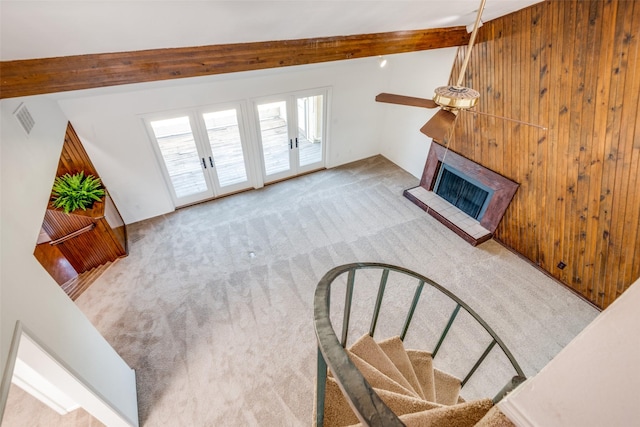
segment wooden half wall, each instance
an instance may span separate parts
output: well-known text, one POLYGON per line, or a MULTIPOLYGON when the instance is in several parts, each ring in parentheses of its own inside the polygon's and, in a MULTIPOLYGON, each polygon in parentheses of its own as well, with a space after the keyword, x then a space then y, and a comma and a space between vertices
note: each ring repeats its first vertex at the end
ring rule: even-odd
MULTIPOLYGON (((550 0, 487 23, 481 28, 464 83, 482 93, 477 110, 546 126, 548 131, 503 120, 465 113, 460 115, 450 145, 451 149, 521 184, 496 233, 496 237, 601 308, 609 306, 640 274, 640 1, 610 0, 550 0)), ((450 80, 456 81, 465 49, 461 47, 450 80)))

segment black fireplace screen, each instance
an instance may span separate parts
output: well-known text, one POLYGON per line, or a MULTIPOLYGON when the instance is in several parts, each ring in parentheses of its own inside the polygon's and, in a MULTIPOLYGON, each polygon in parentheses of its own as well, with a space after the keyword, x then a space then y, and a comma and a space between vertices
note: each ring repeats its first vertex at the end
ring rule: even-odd
POLYGON ((477 219, 483 211, 483 208, 490 193, 486 191, 455 173, 451 172, 448 168, 443 167, 441 175, 435 192, 440 196, 473 218, 477 219))

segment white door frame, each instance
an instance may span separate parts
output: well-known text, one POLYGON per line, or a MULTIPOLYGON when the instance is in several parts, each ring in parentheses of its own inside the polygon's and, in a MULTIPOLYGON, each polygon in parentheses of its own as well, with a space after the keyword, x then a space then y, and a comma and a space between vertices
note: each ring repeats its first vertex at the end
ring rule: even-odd
POLYGON ((271 183, 325 167, 326 163, 328 124, 328 120, 330 88, 329 87, 320 88, 291 92, 256 98, 252 99, 252 107, 254 126, 260 162, 260 168, 262 179, 264 183, 271 183), (290 168, 286 171, 267 176, 263 155, 264 155, 262 136, 259 120, 258 105, 279 101, 286 102, 287 108, 287 117, 288 137, 290 145, 289 157, 290 168), (296 141, 299 136, 298 131, 297 99, 311 96, 323 96, 322 129, 323 139, 321 143, 321 161, 311 164, 303 166, 299 166, 299 152, 296 141))
POLYGON ((166 185, 175 207, 191 204, 214 197, 214 186, 210 176, 206 171, 206 162, 199 167, 203 168, 202 173, 206 187, 205 191, 182 197, 178 197, 173 184, 162 153, 151 124, 152 121, 158 121, 181 117, 188 117, 192 134, 194 138, 194 143, 198 154, 203 160, 202 150, 198 141, 200 137, 200 128, 194 110, 179 110, 144 116, 143 121, 149 137, 150 142, 163 176, 166 185))
MULTIPOLYGON (((139 423, 137 416, 133 419, 117 410, 107 399, 82 381, 78 375, 49 349, 30 331, 21 322, 17 320, 15 328, 7 365, 2 386, 4 396, 5 388, 9 388, 8 379, 16 383, 13 378, 18 366, 18 375, 23 374, 22 380, 26 371, 23 367, 27 367, 32 375, 27 379, 32 390, 24 390, 30 392, 36 391, 35 398, 37 393, 48 395, 47 398, 60 401, 60 396, 64 395, 67 404, 75 404, 82 408, 105 425, 120 427, 138 427, 139 423), (58 396, 51 394, 58 392, 58 396)), ((130 386, 129 394, 136 397, 135 371, 131 369, 133 381, 129 384, 123 384, 123 390, 130 386)), ((5 401, 0 412, 0 422, 4 413, 5 401)), ((137 414, 137 399, 133 404, 137 414)))
POLYGON ((208 174, 210 175, 214 191, 214 198, 243 190, 249 188, 254 187, 254 182, 252 170, 250 150, 249 133, 246 127, 246 109, 243 102, 229 102, 231 103, 217 104, 202 107, 197 110, 197 121, 199 134, 204 147, 202 147, 203 153, 207 158, 207 165, 209 167, 213 166, 213 172, 208 168, 208 174), (236 115, 241 145, 243 152, 245 172, 247 176, 247 180, 243 182, 232 185, 221 187, 217 173, 216 159, 212 152, 205 123, 203 117, 204 114, 209 113, 223 111, 233 109, 236 111, 236 115), (211 160, 207 157, 211 156, 211 160))
POLYGON ((151 145, 162 173, 165 184, 175 207, 185 206, 228 194, 262 185, 256 181, 251 156, 251 143, 248 137, 251 133, 247 129, 246 102, 236 101, 165 112, 141 116, 148 134, 151 145), (200 165, 206 186, 206 191, 182 197, 178 197, 172 182, 161 150, 151 124, 152 121, 165 120, 179 117, 189 117, 190 126, 196 150, 200 159, 200 165), (221 187, 218 180, 215 165, 205 124, 202 115, 210 112, 221 111, 235 108, 237 116, 239 131, 242 144, 247 181, 230 186, 221 187))

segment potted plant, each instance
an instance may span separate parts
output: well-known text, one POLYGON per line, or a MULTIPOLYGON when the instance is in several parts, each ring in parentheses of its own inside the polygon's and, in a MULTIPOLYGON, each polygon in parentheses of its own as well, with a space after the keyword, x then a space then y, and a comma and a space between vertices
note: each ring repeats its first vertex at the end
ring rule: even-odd
POLYGON ((86 177, 82 171, 72 175, 68 173, 56 178, 52 189, 52 207, 61 209, 68 214, 78 209, 86 210, 92 207, 94 202, 99 201, 105 196, 105 191, 101 184, 101 180, 93 175, 89 174, 86 177))

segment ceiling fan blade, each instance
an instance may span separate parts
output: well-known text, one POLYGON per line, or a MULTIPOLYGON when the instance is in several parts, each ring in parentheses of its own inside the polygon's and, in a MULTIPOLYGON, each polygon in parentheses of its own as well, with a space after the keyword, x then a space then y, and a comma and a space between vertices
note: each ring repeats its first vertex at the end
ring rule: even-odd
POLYGON ((453 124, 456 118, 456 115, 450 111, 440 109, 420 130, 421 132, 437 142, 443 143, 453 124))
POLYGON ((381 93, 376 96, 375 100, 378 102, 382 102, 403 105, 420 107, 429 109, 439 107, 433 100, 429 99, 406 96, 387 93, 381 93))

